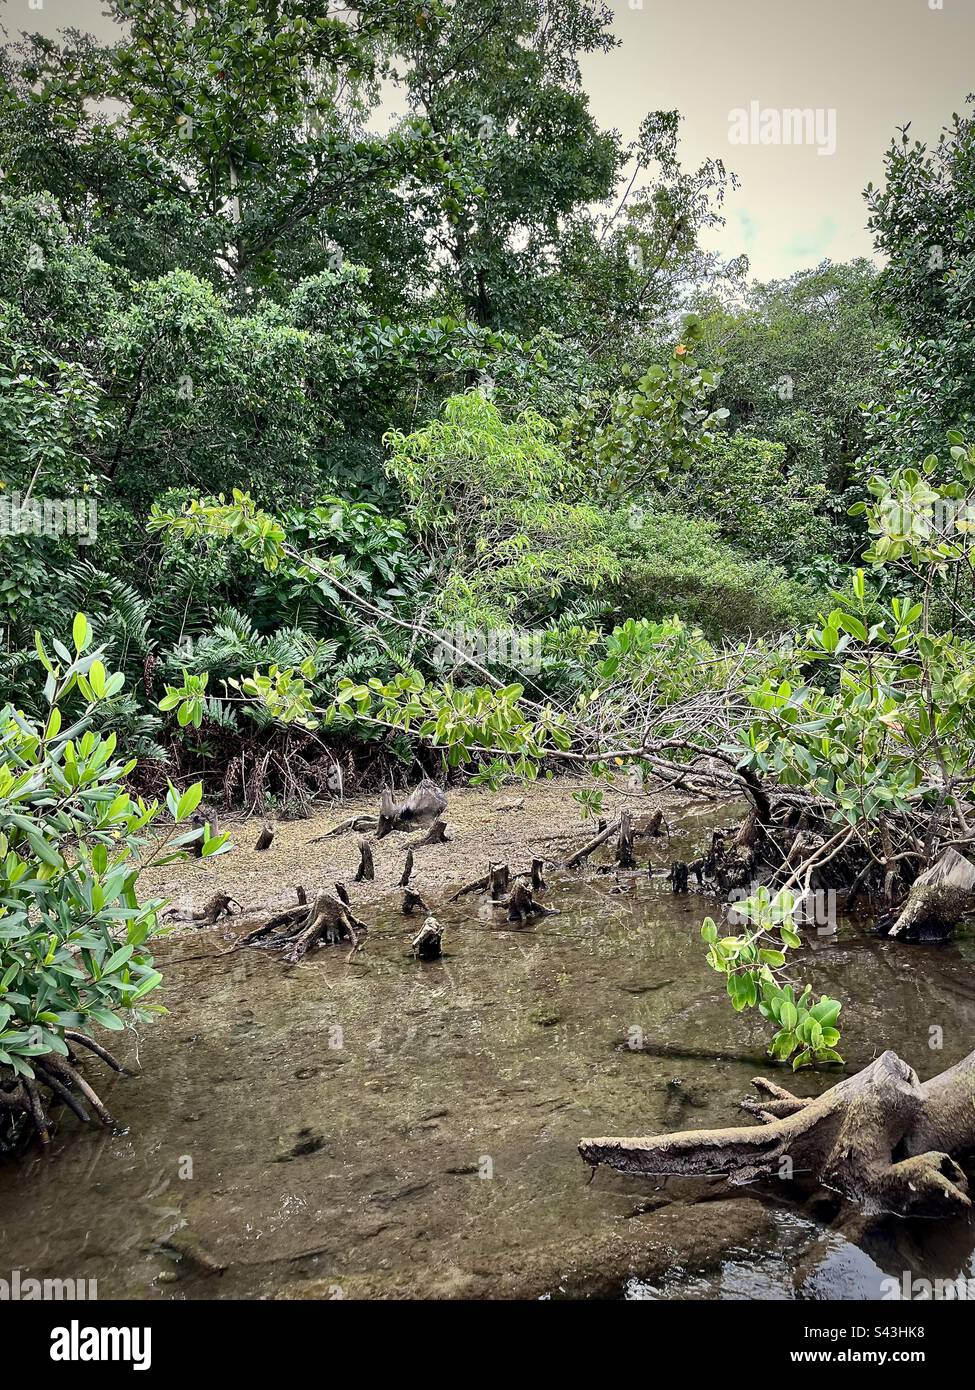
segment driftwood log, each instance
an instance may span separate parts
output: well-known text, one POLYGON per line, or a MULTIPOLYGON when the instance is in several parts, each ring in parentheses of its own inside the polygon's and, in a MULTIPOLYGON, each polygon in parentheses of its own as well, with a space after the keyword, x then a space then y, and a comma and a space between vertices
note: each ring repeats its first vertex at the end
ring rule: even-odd
POLYGON ((376 836, 377 840, 392 831, 412 830, 432 823, 442 816, 448 806, 445 792, 429 779, 424 778, 404 802, 398 804, 394 802, 391 790, 384 789, 381 799, 376 836))
POLYGON ((565 862, 564 867, 573 868, 583 861, 593 852, 621 829, 621 823, 619 819, 610 824, 602 826, 599 833, 581 848, 573 853, 565 862))
POLYGON ((319 843, 334 836, 352 831, 360 833, 376 830, 378 826, 378 817, 360 816, 349 818, 322 835, 315 837, 306 843, 312 844, 319 843))
POLYGON ((868 1214, 892 1214, 904 1217, 950 1217, 971 1209, 967 1180, 956 1158, 975 1152, 975 1052, 925 1084, 893 1051, 886 1051, 861 1072, 834 1085, 817 1098, 801 1099, 762 1077, 753 1083, 761 1098, 742 1103, 763 1122, 755 1126, 686 1131, 650 1138, 585 1138, 578 1147, 583 1160, 592 1166, 607 1165, 623 1173, 649 1176, 726 1174, 732 1183, 745 1183, 761 1177, 807 1177, 857 1203, 868 1214))

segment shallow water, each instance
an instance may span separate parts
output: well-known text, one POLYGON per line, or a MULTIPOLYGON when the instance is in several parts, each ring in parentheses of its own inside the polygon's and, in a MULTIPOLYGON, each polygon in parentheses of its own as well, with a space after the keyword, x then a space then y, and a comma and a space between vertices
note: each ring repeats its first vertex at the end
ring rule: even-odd
MULTIPOLYGON (((878 1296, 883 1278, 907 1271, 933 1279, 975 1275, 975 1230, 970 1223, 871 1223, 796 1204, 793 1193, 752 1190, 691 1204, 703 1184, 651 1183, 600 1171, 591 1184, 575 1149, 582 1135, 639 1134, 741 1121, 736 1105, 763 1062, 763 1021, 735 1015, 703 958, 699 921, 718 906, 696 895, 674 899, 665 883, 642 880, 618 895, 612 875, 584 885, 555 876, 546 901, 564 910, 526 931, 498 930, 471 899, 436 911, 447 924, 445 960, 422 965, 408 954, 402 917, 381 918, 361 955, 328 947, 294 970, 256 949, 218 957, 230 936, 218 928, 167 940, 158 951, 170 1016, 124 1040, 118 1054, 138 1075, 105 1081, 102 1093, 125 1128, 111 1135, 64 1118, 50 1151, 0 1165, 0 1268, 40 1278, 96 1279, 99 1298, 585 1294, 633 1297, 813 1298, 878 1296)), ((849 924, 834 938, 813 939, 803 957, 804 976, 845 1002, 843 1048, 851 1071, 892 1046, 926 1078, 968 1053, 975 1035, 975 940, 935 948, 884 942, 849 924), (933 1029, 942 1029, 942 1049, 929 1047, 933 1029)), ((654 860, 693 856, 709 821, 690 817, 654 860)), ((837 1078, 803 1073, 794 1089, 811 1095, 837 1078)))

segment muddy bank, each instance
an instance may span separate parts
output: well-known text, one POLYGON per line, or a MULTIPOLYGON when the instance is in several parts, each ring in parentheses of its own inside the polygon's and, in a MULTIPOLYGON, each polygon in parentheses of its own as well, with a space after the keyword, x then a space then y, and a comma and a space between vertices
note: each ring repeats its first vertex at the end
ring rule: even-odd
MULTIPOLYGON (((213 860, 194 861, 149 871, 141 881, 144 893, 167 898, 182 913, 197 911, 218 890, 240 902, 246 916, 259 904, 283 905, 294 901, 294 886, 301 884, 311 894, 340 880, 350 886, 357 907, 391 904, 402 897, 397 888, 408 847, 413 846, 414 866, 411 882, 431 902, 483 872, 488 859, 523 869, 534 856, 556 864, 596 833, 595 821, 583 819, 573 795, 584 784, 562 777, 495 793, 475 788, 450 790, 447 813, 449 843, 421 846, 425 831, 391 833, 378 840, 368 833, 376 873, 375 880, 353 883, 359 860, 359 835, 351 831, 323 839, 332 828, 353 817, 376 814, 379 796, 352 798, 320 807, 308 818, 277 823, 271 847, 260 852, 254 848, 264 823, 262 817, 221 820, 220 828, 231 836, 234 848, 213 860)), ((660 807, 673 830, 699 811, 685 801, 608 793, 603 816, 612 821, 622 808, 646 818, 660 807)), ((670 864, 665 838, 639 842, 640 863, 670 864)))

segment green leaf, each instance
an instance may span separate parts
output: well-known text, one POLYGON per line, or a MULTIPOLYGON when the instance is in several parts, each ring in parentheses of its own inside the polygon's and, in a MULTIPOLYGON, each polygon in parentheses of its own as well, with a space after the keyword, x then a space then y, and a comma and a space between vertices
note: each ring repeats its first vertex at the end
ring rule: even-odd
POLYGON ((190 816, 197 808, 201 801, 203 790, 203 782, 197 782, 188 787, 180 797, 175 814, 175 819, 180 822, 190 816))
POLYGON ((75 616, 72 629, 73 639, 76 652, 80 654, 88 646, 91 636, 91 630, 86 616, 79 611, 75 616))

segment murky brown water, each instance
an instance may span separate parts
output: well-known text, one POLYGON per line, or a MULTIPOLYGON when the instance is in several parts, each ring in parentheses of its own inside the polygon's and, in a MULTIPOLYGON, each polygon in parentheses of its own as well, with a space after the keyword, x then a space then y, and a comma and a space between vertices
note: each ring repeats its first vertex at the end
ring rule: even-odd
MULTIPOLYGON (((126 1129, 114 1136, 64 1120, 50 1152, 0 1166, 0 1272, 97 1280, 99 1297, 445 1296, 561 1295, 804 1298, 877 1296, 882 1278, 907 1270, 931 1278, 975 1274, 973 1226, 897 1222, 824 1226, 784 1193, 716 1190, 700 1203, 701 1184, 650 1184, 601 1171, 590 1185, 575 1148, 581 1135, 646 1133, 742 1120, 736 1105, 762 1061, 764 1024, 734 1015, 704 962, 698 924, 713 904, 642 881, 627 894, 612 894, 613 878, 581 887, 562 878, 546 899, 566 910, 527 931, 496 931, 469 901, 438 912, 448 924, 444 961, 422 965, 408 955, 401 918, 385 918, 355 961, 333 947, 295 970, 256 950, 217 957, 228 937, 217 928, 170 940, 159 950, 170 1017, 129 1037, 118 1052, 140 1075, 105 1082, 103 1093, 126 1129)), ((975 1036, 975 940, 933 949, 886 943, 848 926, 834 939, 814 940, 804 959, 806 978, 845 1000, 844 1052, 852 1069, 891 1045, 927 1077, 967 1053, 975 1036), (942 1050, 929 1048, 932 1027, 943 1030, 942 1050)), ((671 857, 690 857, 706 823, 685 820, 671 857)), ((795 1089, 812 1094, 836 1078, 805 1074, 795 1089)))

